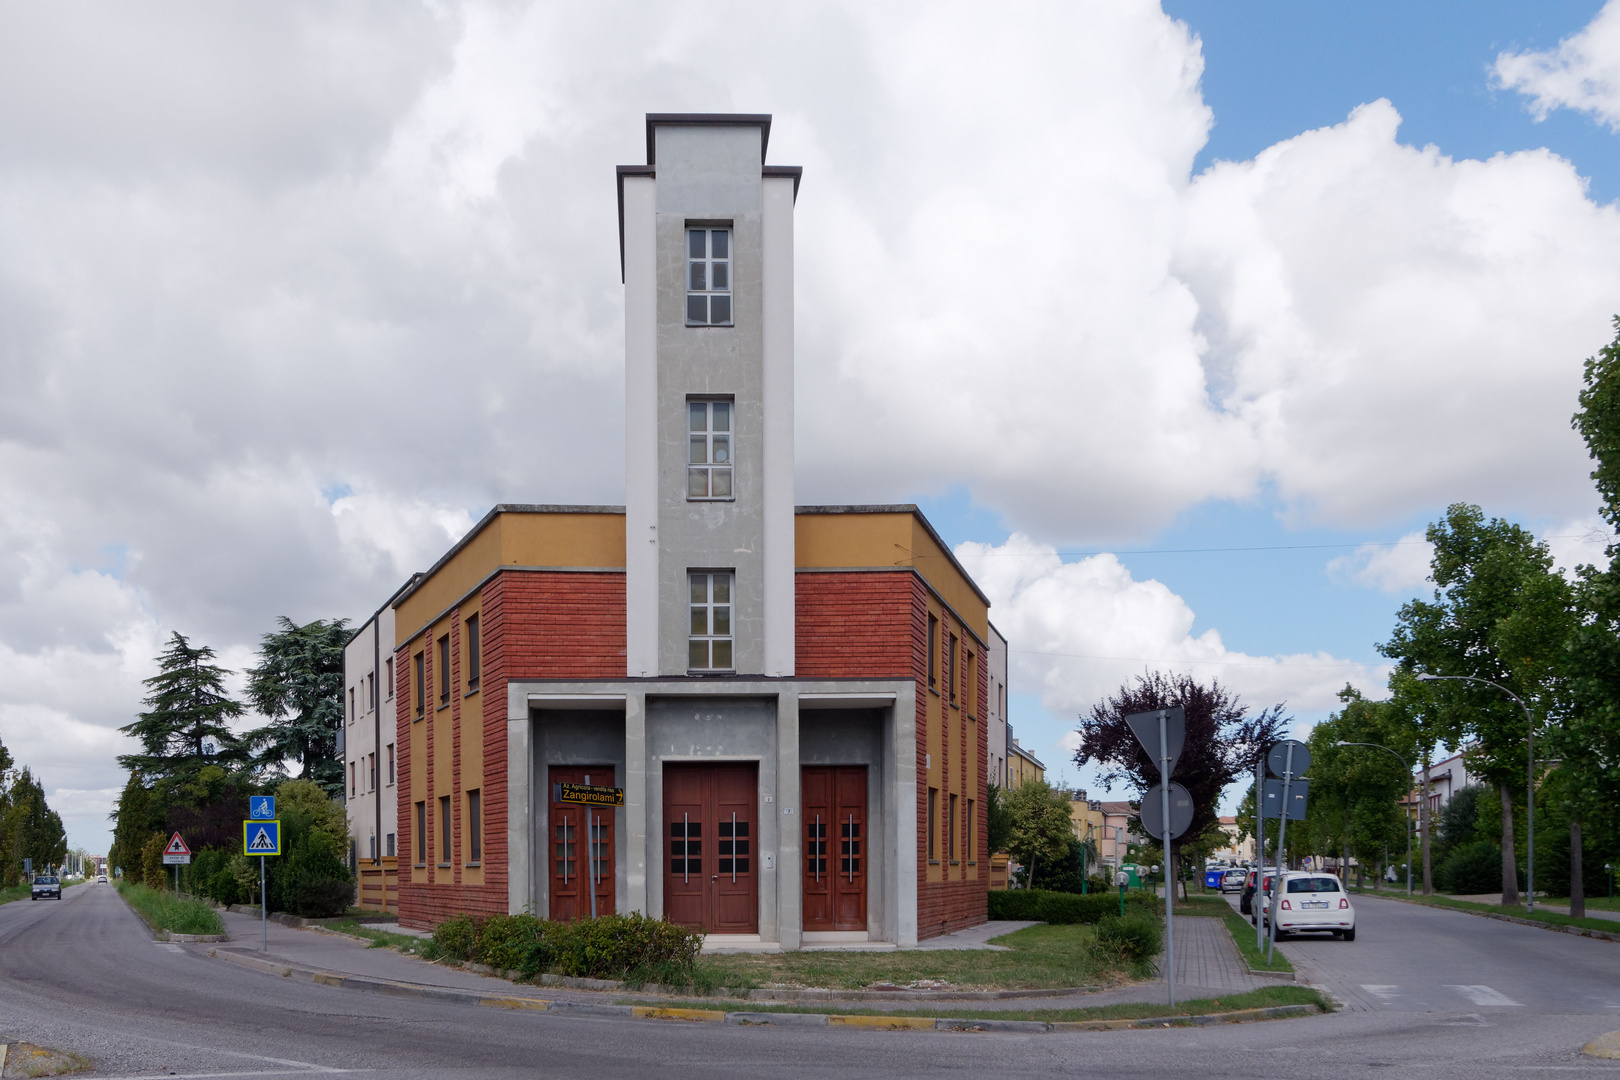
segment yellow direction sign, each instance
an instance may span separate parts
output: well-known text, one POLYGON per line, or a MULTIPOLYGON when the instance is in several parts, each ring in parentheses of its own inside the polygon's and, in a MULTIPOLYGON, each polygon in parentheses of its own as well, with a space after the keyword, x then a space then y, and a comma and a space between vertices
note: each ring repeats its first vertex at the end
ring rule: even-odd
POLYGON ((556 802, 604 806, 622 806, 624 802, 623 788, 595 785, 585 785, 566 783, 553 784, 553 797, 556 802))

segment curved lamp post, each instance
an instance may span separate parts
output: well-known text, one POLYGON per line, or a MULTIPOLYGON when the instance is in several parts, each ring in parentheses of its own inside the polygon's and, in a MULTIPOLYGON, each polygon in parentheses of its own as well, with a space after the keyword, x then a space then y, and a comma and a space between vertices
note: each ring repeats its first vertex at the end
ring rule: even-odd
POLYGON ((1528 769, 1527 790, 1527 893, 1528 911, 1534 912, 1534 759, 1533 738, 1534 722, 1531 712, 1526 704, 1519 696, 1500 684, 1487 679, 1470 676, 1438 675, 1420 673, 1415 675, 1416 681, 1468 681, 1491 686, 1505 694, 1521 707, 1526 716, 1529 765, 1528 769))
MULTIPOLYGON (((1408 777, 1410 791, 1411 766, 1403 756, 1384 745, 1361 742, 1337 741, 1336 746, 1359 746, 1377 748, 1390 753, 1402 762, 1408 777)), ((1409 898, 1413 894, 1412 875, 1413 820, 1409 817, 1407 862, 1406 860, 1407 878, 1407 890, 1409 898)), ((1384 852, 1387 859, 1387 845, 1384 852)))

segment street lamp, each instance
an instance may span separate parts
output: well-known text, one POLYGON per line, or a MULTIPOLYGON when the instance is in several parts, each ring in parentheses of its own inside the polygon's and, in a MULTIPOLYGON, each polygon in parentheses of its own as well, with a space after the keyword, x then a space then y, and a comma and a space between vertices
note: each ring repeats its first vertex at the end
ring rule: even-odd
POLYGON ((1441 675, 1419 673, 1414 676, 1417 681, 1468 681, 1491 686, 1504 693, 1520 706, 1525 714, 1527 722, 1528 766, 1527 785, 1527 899, 1529 912, 1534 912, 1534 884, 1533 877, 1534 855, 1534 760, 1533 737, 1534 722, 1531 712, 1525 702, 1508 688, 1490 680, 1471 676, 1441 675))
MULTIPOLYGON (((1382 749, 1397 757, 1402 763, 1410 783, 1411 776, 1411 766, 1403 756, 1384 745, 1360 742, 1338 741, 1336 746, 1361 746, 1382 749)), ((1412 880, 1413 823, 1410 816, 1407 821, 1409 825, 1408 832, 1407 885, 1408 897, 1412 896, 1413 891, 1412 880)), ((1387 859, 1387 845, 1384 854, 1387 859)))

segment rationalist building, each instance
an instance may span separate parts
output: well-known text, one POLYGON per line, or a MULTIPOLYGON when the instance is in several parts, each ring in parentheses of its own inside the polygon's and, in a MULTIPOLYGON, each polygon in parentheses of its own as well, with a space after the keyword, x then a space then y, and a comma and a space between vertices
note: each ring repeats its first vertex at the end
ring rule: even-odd
POLYGON ((399 913, 405 925, 428 926, 452 914, 532 911, 562 920, 602 911, 641 911, 700 928, 718 940, 788 947, 867 940, 905 944, 985 920, 989 864, 985 813, 991 673, 989 602, 915 507, 794 505, 794 209, 801 170, 766 164, 768 115, 653 115, 646 118, 647 163, 617 170, 626 321, 626 505, 499 505, 392 601, 393 732, 375 735, 365 752, 394 753, 395 828, 369 820, 356 834, 397 832, 399 913), (622 787, 622 807, 587 807, 555 801, 559 782, 622 787))

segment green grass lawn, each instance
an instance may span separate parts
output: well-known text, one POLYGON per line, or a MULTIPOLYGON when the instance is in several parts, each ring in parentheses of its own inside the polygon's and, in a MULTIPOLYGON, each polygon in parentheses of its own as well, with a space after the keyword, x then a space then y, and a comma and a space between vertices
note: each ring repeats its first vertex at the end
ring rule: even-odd
MULTIPOLYGON (((1558 926, 1567 926, 1613 933, 1620 932, 1620 924, 1614 920, 1599 918, 1576 918, 1538 908, 1534 913, 1528 912, 1524 907, 1506 908, 1498 904, 1486 904, 1460 900, 1447 896, 1438 894, 1426 897, 1418 894, 1410 898, 1412 902, 1457 910, 1506 915, 1558 926)), ((1555 898, 1551 901, 1567 907, 1567 898, 1561 901, 1555 898)))
POLYGON ((4 888, 0 888, 0 904, 28 898, 31 896, 31 884, 26 884, 4 888))
POLYGON ((323 924, 325 929, 370 941, 370 948, 391 948, 406 954, 421 956, 426 959, 435 959, 440 955, 440 951, 430 938, 424 938, 377 929, 367 924, 357 922, 351 919, 344 919, 323 924))
MULTIPOLYGON (((1191 1000, 1172 1006, 1162 1003, 1139 1002, 1070 1009, 1012 1009, 936 1008, 930 1003, 915 1009, 900 1010, 877 1007, 853 1007, 834 1004, 799 1004, 749 1003, 743 1011, 769 1013, 813 1013, 830 1015, 923 1016, 940 1019, 988 1019, 1057 1022, 1190 1016, 1296 1004, 1312 1005, 1322 1012, 1333 1011, 1330 1003, 1319 991, 1292 985, 1281 985, 1217 998, 1191 1000)), ((675 1002, 624 998, 621 1003, 673 1007, 714 1009, 716 1002, 697 1000, 675 1002)))
POLYGON ((120 881, 116 887, 120 895, 152 928, 173 933, 208 935, 225 934, 223 923, 217 911, 209 905, 201 901, 154 890, 142 884, 120 881))
POLYGON ((964 989, 1030 989, 1104 985, 1121 980, 1122 973, 1101 968, 1088 949, 1095 936, 1094 927, 1081 925, 1055 926, 1041 924, 997 938, 994 943, 1010 947, 1009 952, 974 951, 798 952, 704 956, 697 962, 703 984, 734 988, 805 987, 855 990, 878 982, 901 986, 926 979, 964 989))

